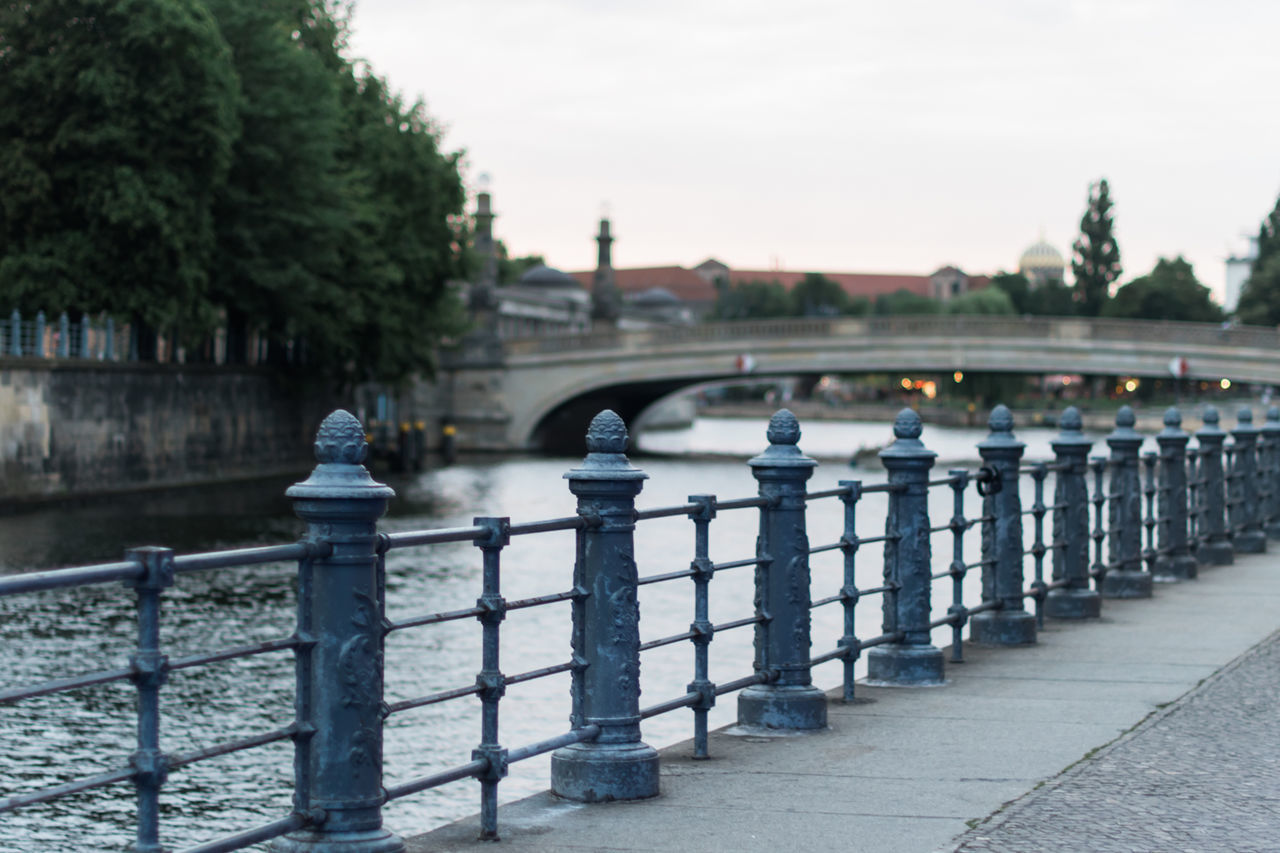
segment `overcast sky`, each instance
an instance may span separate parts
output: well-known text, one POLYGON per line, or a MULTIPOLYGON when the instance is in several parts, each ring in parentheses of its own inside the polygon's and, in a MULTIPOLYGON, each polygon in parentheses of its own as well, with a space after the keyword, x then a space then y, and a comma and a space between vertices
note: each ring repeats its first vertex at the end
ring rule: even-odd
POLYGON ((594 267, 596 221, 607 208, 616 234, 614 266, 693 265, 712 255, 737 268, 926 273, 949 262, 973 273, 1015 268, 1021 251, 1041 235, 1068 256, 1092 180, 1110 181, 1126 280, 1150 270, 1158 256, 1186 255, 1203 282, 1220 291, 1225 255, 1241 248, 1280 194, 1279 4, 1268 0, 906 0, 837 2, 729 0, 357 0, 352 50, 409 99, 421 98, 442 127, 444 148, 465 151, 466 181, 490 174, 499 236, 515 254, 544 253, 551 265, 570 270, 594 267))

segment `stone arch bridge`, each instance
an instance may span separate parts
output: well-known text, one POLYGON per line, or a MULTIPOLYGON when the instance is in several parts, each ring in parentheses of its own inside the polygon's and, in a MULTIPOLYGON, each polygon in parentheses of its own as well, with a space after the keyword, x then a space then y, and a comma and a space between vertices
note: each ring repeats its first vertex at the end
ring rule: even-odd
POLYGON ((510 340, 481 357, 458 352, 444 364, 455 417, 473 436, 470 446, 488 449, 556 448, 558 436, 581 436, 590 417, 607 406, 631 423, 652 403, 685 387, 743 376, 744 368, 760 377, 826 373, 987 371, 1169 377, 1174 359, 1183 359, 1187 378, 1280 384, 1280 332, 1274 329, 1211 324, 1071 318, 980 316, 914 316, 874 318, 823 318, 702 324, 697 326, 510 340))

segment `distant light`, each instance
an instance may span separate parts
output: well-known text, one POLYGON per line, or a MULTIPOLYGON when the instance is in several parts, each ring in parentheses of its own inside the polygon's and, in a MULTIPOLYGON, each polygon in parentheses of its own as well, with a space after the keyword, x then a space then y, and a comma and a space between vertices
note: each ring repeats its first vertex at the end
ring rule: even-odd
POLYGON ((1220 380, 1220 386, 1224 391, 1230 388, 1232 384, 1230 380, 1226 378, 1220 380))
POLYGON ((1131 393, 1135 391, 1139 386, 1139 382, 1135 379, 1129 379, 1124 383, 1124 387, 1126 391, 1131 393))
POLYGON ((935 381, 928 381, 924 383, 922 390, 927 399, 934 399, 937 394, 937 387, 935 381))
POLYGON ((1063 376, 1062 381, 1062 386, 1068 386, 1072 384, 1072 378, 1069 376, 1063 376))
POLYGON ((910 390, 912 387, 912 383, 911 379, 904 377, 901 381, 901 386, 903 389, 910 390))
POLYGON ((955 383, 961 383, 964 378, 964 373, 958 370, 953 373, 953 379, 955 383))

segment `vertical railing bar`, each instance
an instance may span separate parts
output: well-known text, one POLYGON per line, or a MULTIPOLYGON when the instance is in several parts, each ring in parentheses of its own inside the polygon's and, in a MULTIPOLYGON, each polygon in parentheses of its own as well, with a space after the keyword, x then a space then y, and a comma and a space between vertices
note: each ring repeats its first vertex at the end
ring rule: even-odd
POLYGON ((956 663, 963 663, 963 629, 967 621, 966 610, 963 599, 963 584, 967 572, 963 549, 964 536, 969 526, 964 513, 964 496, 971 477, 966 469, 951 469, 948 473, 951 478, 951 487, 953 491, 953 514, 951 520, 951 525, 953 536, 953 555, 950 567, 952 582, 952 602, 948 609, 948 615, 952 617, 952 649, 951 662, 956 663))
POLYGON ((1145 544, 1142 554, 1147 573, 1154 578, 1156 571, 1157 552, 1156 539, 1156 472, 1158 453, 1147 451, 1142 457, 1144 476, 1143 493, 1146 511, 1143 519, 1145 544))
POLYGON ((688 514, 695 527, 695 551, 692 563, 694 590, 694 620, 690 626, 694 651, 694 679, 687 687, 687 692, 699 694, 698 701, 690 706, 694 715, 694 759, 701 760, 709 758, 708 715, 716 700, 715 684, 709 678, 709 645, 713 638, 715 628, 709 617, 709 583, 715 572, 714 565, 709 556, 709 524, 716 515, 716 499, 713 494, 689 495, 688 500, 699 507, 688 514))
POLYGON ((167 679, 168 660, 161 652, 160 622, 161 616, 160 592, 174 583, 173 550, 165 548, 146 547, 127 550, 125 558, 140 563, 144 572, 138 579, 125 582, 137 591, 138 646, 130 661, 138 697, 137 722, 137 749, 130 757, 137 800, 137 840, 133 849, 139 853, 163 853, 159 838, 160 823, 159 794, 167 776, 168 760, 160 748, 160 689, 167 679))
POLYGON ((1034 540, 1032 550, 1034 562, 1034 579, 1032 585, 1035 604, 1035 616, 1037 629, 1043 629, 1044 625, 1046 586, 1044 580, 1044 555, 1047 550, 1044 539, 1044 519, 1046 508, 1044 500, 1045 482, 1048 471, 1046 463, 1040 462, 1034 465, 1031 473, 1034 484, 1034 502, 1032 508, 1034 523, 1034 540))
POLYGON ((1104 556, 1104 544, 1106 533, 1104 518, 1106 497, 1104 490, 1104 476, 1108 462, 1107 456, 1095 456, 1090 458, 1089 466, 1094 476, 1094 485, 1092 501, 1094 508, 1094 526, 1091 534, 1094 546, 1094 561, 1090 568, 1090 574, 1094 577, 1096 590, 1101 594, 1107 571, 1104 556))
POLYGON ((480 836, 481 840, 498 840, 497 815, 499 782, 508 774, 508 751, 501 746, 499 735, 499 704, 505 692, 505 678, 500 668, 500 629, 506 613, 506 603, 501 594, 501 552, 510 542, 510 519, 506 517, 476 517, 472 523, 485 529, 485 534, 476 538, 473 543, 482 550, 482 593, 476 605, 484 611, 477 616, 482 628, 482 668, 476 679, 481 703, 481 742, 471 755, 473 760, 481 759, 487 761, 487 768, 477 776, 481 789, 481 825, 480 836))
POLYGON ((849 703, 855 702, 855 665, 861 654, 860 642, 856 632, 856 608, 860 594, 856 581, 856 556, 859 546, 859 541, 856 531, 856 508, 862 492, 862 482, 841 480, 838 485, 845 490, 839 497, 843 505, 844 528, 840 543, 843 556, 843 581, 841 589, 844 633, 837 645, 844 649, 842 681, 843 701, 849 703))

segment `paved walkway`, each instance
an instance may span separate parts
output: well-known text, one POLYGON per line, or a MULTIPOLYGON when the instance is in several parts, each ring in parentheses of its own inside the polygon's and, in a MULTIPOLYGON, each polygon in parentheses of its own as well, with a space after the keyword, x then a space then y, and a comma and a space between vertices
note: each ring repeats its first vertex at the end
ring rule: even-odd
MULTIPOLYGON (((1050 622, 1033 648, 969 650, 967 663, 949 667, 946 687, 917 689, 860 688, 860 701, 849 706, 833 698, 826 732, 778 737, 728 729, 712 734, 710 761, 693 762, 687 742, 663 751, 662 796, 643 802, 581 806, 542 794, 501 808, 502 849, 525 851, 787 850, 820 847, 876 853, 932 853, 936 851, 1231 851, 1280 850, 1280 641, 1272 635, 1280 624, 1280 561, 1274 556, 1239 557, 1235 566, 1205 570, 1197 581, 1157 586, 1155 600, 1105 602, 1103 619, 1085 623, 1050 622)), ((494 850, 476 839, 476 821, 471 818, 410 841, 412 852, 494 850)))

